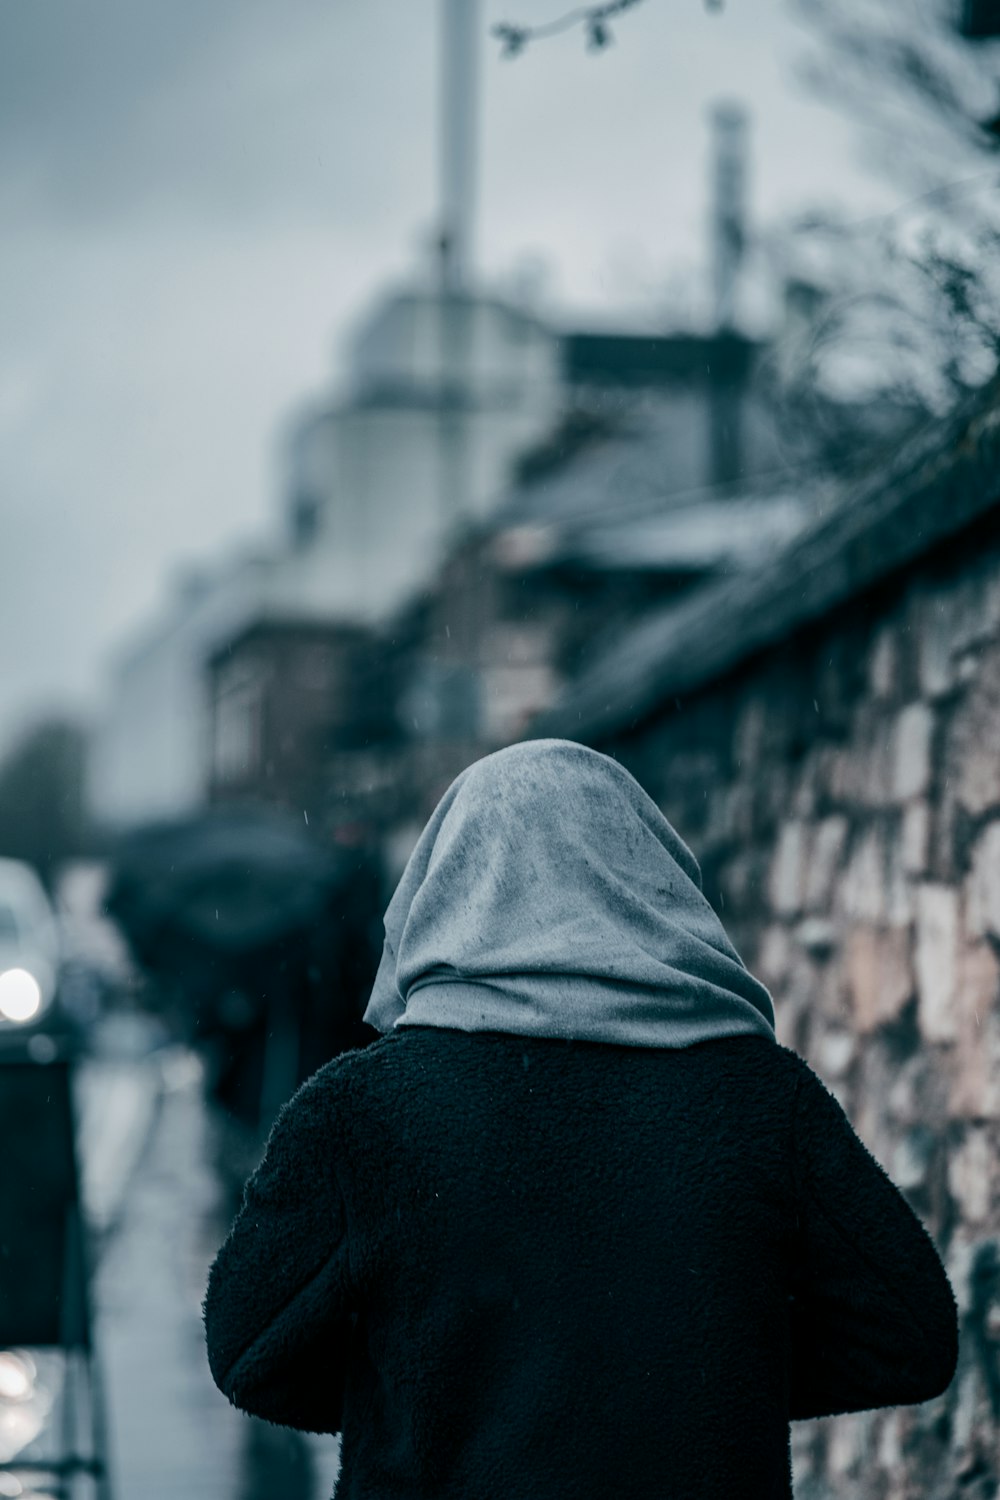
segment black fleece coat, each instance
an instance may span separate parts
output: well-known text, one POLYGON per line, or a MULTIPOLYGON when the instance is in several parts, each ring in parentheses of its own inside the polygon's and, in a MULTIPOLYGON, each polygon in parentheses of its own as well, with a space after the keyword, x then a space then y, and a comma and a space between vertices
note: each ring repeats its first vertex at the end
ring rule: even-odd
POLYGON ((661 1050, 413 1027, 327 1065, 285 1107, 210 1278, 205 1307, 209 1360, 217 1383, 235 1405, 277 1423, 344 1435, 337 1496, 371 1500, 661 1500, 753 1500, 791 1495, 788 1420, 929 1399, 949 1385, 957 1359, 957 1318, 951 1290, 931 1240, 818 1079, 796 1055, 764 1038, 741 1037, 661 1050))

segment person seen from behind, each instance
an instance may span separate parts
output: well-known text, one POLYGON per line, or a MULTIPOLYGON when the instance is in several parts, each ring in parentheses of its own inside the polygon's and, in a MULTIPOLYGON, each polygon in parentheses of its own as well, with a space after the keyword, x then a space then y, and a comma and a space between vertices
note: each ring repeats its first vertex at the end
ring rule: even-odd
POLYGON ((205 1304, 208 1356, 215 1381, 234 1405, 278 1424, 343 1436, 337 1497, 420 1500, 759 1499, 790 1496, 789 1421, 928 1400, 948 1387, 957 1365, 957 1315, 951 1289, 929 1235, 805 1061, 776 1042, 771 997, 744 966, 703 894, 697 861, 637 782, 617 762, 575 743, 549 740, 513 745, 470 766, 449 788, 422 833, 385 915, 385 947, 365 1019, 383 1035, 370 1046, 323 1066, 284 1107, 210 1277, 205 1304))

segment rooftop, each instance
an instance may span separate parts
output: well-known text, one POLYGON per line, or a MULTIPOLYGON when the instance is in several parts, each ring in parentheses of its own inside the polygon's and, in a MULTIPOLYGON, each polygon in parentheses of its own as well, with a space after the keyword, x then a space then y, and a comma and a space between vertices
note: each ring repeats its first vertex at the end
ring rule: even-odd
POLYGON ((1000 381, 995 381, 902 446, 883 468, 864 482, 829 496, 812 522, 748 570, 702 588, 676 604, 655 611, 621 634, 532 726, 533 733, 591 739, 630 729, 654 712, 663 701, 700 690, 760 652, 878 585, 1000 507, 1000 381))

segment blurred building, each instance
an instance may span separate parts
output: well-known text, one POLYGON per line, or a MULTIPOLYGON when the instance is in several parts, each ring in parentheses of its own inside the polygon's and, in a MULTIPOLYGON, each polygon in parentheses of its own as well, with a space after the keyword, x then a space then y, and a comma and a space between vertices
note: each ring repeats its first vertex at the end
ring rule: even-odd
MULTIPOLYGON (((535 320, 495 299, 459 293, 411 292, 388 297, 363 326, 351 350, 344 398, 303 418, 293 433, 289 450, 287 534, 275 548, 225 562, 181 583, 158 617, 120 657, 92 749, 89 796, 93 817, 110 827, 183 812, 204 802, 212 788, 233 782, 233 748, 239 741, 235 713, 215 698, 228 680, 220 654, 233 645, 245 667, 249 637, 266 619, 270 632, 284 632, 283 654, 297 631, 309 656, 320 624, 336 633, 383 621, 430 578, 458 529, 484 514, 492 498, 503 488, 516 454, 550 430, 561 402, 559 340, 535 320)), ((240 696, 230 685, 222 695, 232 703, 240 696)))
POLYGON ((562 353, 568 402, 562 420, 545 442, 522 455, 517 478, 488 518, 456 543, 430 590, 396 623, 406 659, 399 719, 413 743, 411 800, 424 814, 453 775, 470 760, 522 735, 529 724, 585 666, 601 641, 631 626, 646 610, 755 562, 789 540, 805 522, 815 502, 815 485, 789 470, 776 429, 774 409, 757 373, 766 348, 733 333, 645 337, 593 332, 567 334, 562 353))
POLYGON ((517 455, 549 433, 563 403, 559 338, 534 318, 509 304, 476 293, 436 291, 395 293, 380 304, 361 328, 351 350, 347 397, 304 416, 291 436, 291 543, 303 556, 303 569, 346 616, 363 621, 382 621, 432 576, 453 537, 465 524, 482 518, 505 483, 517 455))
POLYGON ((88 801, 92 819, 107 829, 122 828, 152 819, 172 817, 202 805, 209 797, 217 752, 209 664, 227 642, 240 638, 256 620, 279 619, 306 631, 331 613, 328 601, 310 592, 298 566, 299 559, 285 548, 238 555, 180 580, 160 611, 135 642, 122 652, 114 669, 109 696, 92 740, 88 772, 88 801))
POLYGON ((324 798, 324 768, 329 757, 385 738, 390 703, 371 681, 372 640, 365 628, 337 621, 271 618, 263 611, 216 651, 206 664, 211 739, 210 800, 271 802, 319 815, 324 798))
POLYGON ((379 305, 354 342, 345 397, 306 414, 289 434, 285 536, 270 550, 244 555, 182 582, 160 616, 122 657, 92 755, 90 790, 92 812, 108 827, 179 814, 211 799, 264 798, 331 816, 352 818, 369 791, 384 815, 403 795, 399 763, 444 759, 504 742, 544 706, 599 634, 630 619, 645 600, 677 593, 786 535, 798 516, 769 396, 758 375, 765 347, 736 333, 637 336, 611 331, 557 333, 498 300, 470 295, 408 292, 379 305))
POLYGON ((185 812, 208 798, 261 797, 328 809, 340 793, 353 806, 366 787, 403 784, 429 743, 480 746, 501 741, 547 702, 587 639, 649 594, 683 588, 729 562, 766 524, 746 526, 713 543, 688 514, 664 530, 666 512, 741 492, 750 480, 781 468, 774 419, 757 381, 761 348, 737 332, 738 277, 744 249, 746 121, 738 107, 720 107, 713 116, 711 259, 716 332, 704 336, 562 331, 475 287, 473 275, 477 25, 467 0, 448 0, 443 9, 440 264, 434 285, 391 293, 364 319, 350 348, 342 394, 302 415, 288 437, 285 531, 278 545, 226 562, 181 586, 136 643, 121 656, 91 756, 90 801, 94 818, 109 828, 185 812))
POLYGON ((219 641, 238 626, 269 586, 272 560, 263 555, 235 558, 179 580, 156 616, 122 649, 112 667, 108 694, 91 739, 88 773, 88 802, 92 818, 102 826, 116 828, 185 811, 200 804, 207 792, 209 769, 209 725, 203 667, 219 641))

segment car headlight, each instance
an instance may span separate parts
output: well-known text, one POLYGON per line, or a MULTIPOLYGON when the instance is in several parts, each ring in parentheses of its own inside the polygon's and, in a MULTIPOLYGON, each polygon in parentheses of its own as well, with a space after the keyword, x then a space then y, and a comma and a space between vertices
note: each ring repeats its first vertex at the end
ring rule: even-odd
POLYGON ((38 1014, 42 1004, 42 990, 38 980, 31 972, 23 968, 13 968, 0 973, 0 1016, 15 1023, 29 1022, 38 1014))
POLYGON ((47 1384, 39 1378, 40 1372, 32 1356, 25 1350, 2 1350, 0 1354, 0 1462, 5 1466, 0 1471, 0 1497, 22 1497, 26 1500, 51 1500, 49 1488, 40 1491, 21 1482, 9 1467, 16 1467, 16 1459, 47 1427, 53 1404, 53 1395, 47 1384))
POLYGON ((27 1401, 33 1395, 37 1373, 34 1361, 29 1354, 19 1351, 5 1350, 0 1352, 0 1399, 13 1402, 27 1401))

